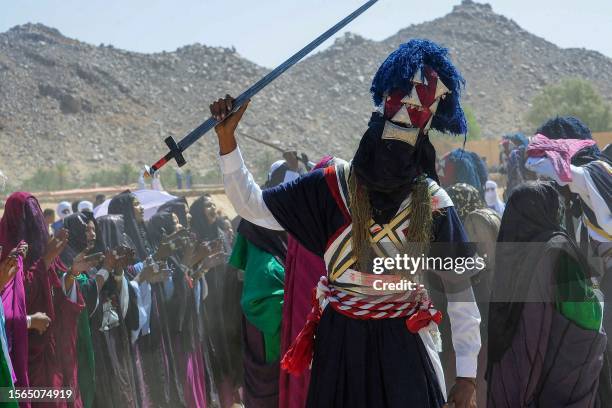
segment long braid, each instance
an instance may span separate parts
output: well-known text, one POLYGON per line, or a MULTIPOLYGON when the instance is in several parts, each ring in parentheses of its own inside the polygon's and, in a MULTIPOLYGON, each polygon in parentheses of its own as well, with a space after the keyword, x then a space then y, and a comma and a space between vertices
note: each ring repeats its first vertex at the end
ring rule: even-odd
POLYGON ((369 225, 372 215, 370 202, 368 193, 365 187, 359 185, 355 173, 351 171, 348 182, 350 209, 352 221, 352 247, 353 253, 356 258, 355 269, 359 271, 367 271, 371 260, 371 251, 369 225))
MULTIPOLYGON (((433 219, 432 210, 432 198, 427 180, 425 176, 420 176, 415 182, 411 196, 411 207, 410 222, 408 228, 406 243, 412 247, 418 247, 418 253, 413 255, 419 255, 428 249, 431 239, 433 219)), ((415 252, 407 248, 406 253, 410 254, 415 252)))
MULTIPOLYGON (((432 198, 426 177, 424 175, 417 178, 412 191, 410 204, 411 208, 410 220, 407 233, 407 238, 404 247, 401 251, 402 255, 405 254, 411 257, 419 257, 427 254, 432 237, 432 227, 433 223, 432 206, 432 198)), ((415 283, 421 282, 419 271, 412 271, 411 278, 415 283)), ((408 274, 405 270, 402 275, 407 276, 408 274)))

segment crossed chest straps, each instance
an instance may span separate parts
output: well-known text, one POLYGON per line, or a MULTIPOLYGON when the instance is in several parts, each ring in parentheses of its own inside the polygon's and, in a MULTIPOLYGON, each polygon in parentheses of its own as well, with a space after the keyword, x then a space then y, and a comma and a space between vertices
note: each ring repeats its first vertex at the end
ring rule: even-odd
MULTIPOLYGON (((383 275, 375 274, 370 271, 364 272, 352 269, 356 262, 357 257, 352 248, 352 223, 346 223, 330 242, 325 252, 324 257, 330 283, 343 290, 363 294, 375 294, 372 290, 372 283, 376 280, 380 280, 392 282, 399 281, 402 276, 394 275, 383 275)), ((410 196, 401 204, 397 213, 388 224, 379 225, 372 218, 369 222, 369 233, 370 243, 374 256, 383 258, 395 256, 405 250, 411 213, 411 198, 410 196)), ((337 203, 342 209, 345 214, 350 214, 350 206, 348 188, 348 176, 350 169, 348 165, 336 165, 335 170, 335 176, 338 190, 341 201, 337 203)), ((452 202, 446 193, 434 182, 428 179, 430 193, 432 197, 432 211, 452 205, 452 202)))

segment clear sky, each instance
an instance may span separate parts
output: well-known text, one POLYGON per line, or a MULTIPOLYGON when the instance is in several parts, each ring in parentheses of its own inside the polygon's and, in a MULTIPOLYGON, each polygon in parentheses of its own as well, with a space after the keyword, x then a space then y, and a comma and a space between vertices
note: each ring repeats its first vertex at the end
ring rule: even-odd
MULTIPOLYGON (((59 29, 64 35, 97 45, 103 43, 128 50, 144 52, 171 51, 181 46, 197 42, 214 46, 234 46, 241 55, 263 66, 272 67, 279 63, 360 5, 364 0, 140 0, 0 0, 0 33, 18 24, 39 22, 59 29)), ((494 11, 514 20, 525 29, 562 47, 583 47, 596 50, 612 58, 612 0, 490 0, 494 11)), ((461 0, 381 0, 345 29, 371 39, 383 39, 412 24, 427 21, 447 14, 461 0)))

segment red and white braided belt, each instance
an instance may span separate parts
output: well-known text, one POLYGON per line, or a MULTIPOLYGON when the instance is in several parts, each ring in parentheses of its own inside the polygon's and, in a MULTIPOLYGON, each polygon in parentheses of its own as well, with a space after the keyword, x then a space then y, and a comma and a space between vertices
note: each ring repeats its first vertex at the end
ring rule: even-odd
POLYGON ((408 330, 415 334, 432 323, 439 324, 442 318, 441 312, 435 309, 425 289, 421 286, 412 291, 380 296, 353 295, 340 290, 329 284, 327 277, 322 277, 313 293, 313 306, 304 326, 281 361, 282 368, 293 374, 298 375, 311 364, 314 347, 314 335, 323 310, 329 304, 335 311, 351 318, 363 320, 373 320, 399 318, 406 318, 406 325, 408 330))

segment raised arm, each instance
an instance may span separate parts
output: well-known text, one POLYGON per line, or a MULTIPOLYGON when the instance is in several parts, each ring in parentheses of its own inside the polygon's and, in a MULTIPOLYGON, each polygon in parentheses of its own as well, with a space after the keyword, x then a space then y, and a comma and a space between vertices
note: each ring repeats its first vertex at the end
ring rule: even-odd
MULTIPOLYGON (((267 207, 263 199, 261 189, 255 182, 252 175, 246 167, 235 139, 235 130, 247 107, 248 102, 214 128, 218 137, 220 152, 220 163, 226 194, 239 215, 251 222, 262 227, 275 230, 283 230, 267 207)), ((232 111, 233 98, 227 94, 224 99, 220 99, 209 106, 212 114, 218 120, 225 118, 232 111)))

